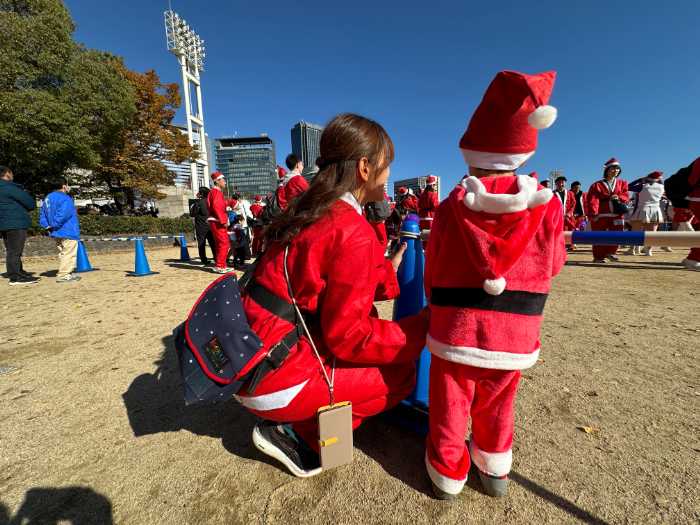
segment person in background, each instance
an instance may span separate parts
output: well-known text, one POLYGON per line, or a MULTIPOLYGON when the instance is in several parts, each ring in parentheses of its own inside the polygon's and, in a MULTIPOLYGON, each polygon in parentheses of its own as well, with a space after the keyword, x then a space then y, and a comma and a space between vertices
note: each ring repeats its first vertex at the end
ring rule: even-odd
POLYGON ((230 241, 228 233, 229 220, 226 209, 226 200, 224 196, 223 191, 226 186, 226 181, 224 175, 217 171, 211 174, 212 181, 214 185, 207 197, 208 220, 209 224, 215 244, 215 265, 214 272, 219 273, 227 273, 235 269, 227 267, 227 258, 230 246, 230 241))
POLYGON ((242 267, 251 256, 249 238, 244 223, 244 219, 241 215, 237 215, 235 223, 232 228, 235 242, 234 254, 234 258, 233 260, 234 266, 242 267))
POLYGON ((540 185, 545 188, 549 189, 550 184, 549 180, 545 179, 545 180, 540 181, 540 185))
MULTIPOLYGON (((587 221, 585 203, 586 197, 586 193, 581 190, 581 184, 579 181, 575 181, 570 185, 570 190, 574 197, 574 208, 573 212, 574 224, 574 230, 578 231, 585 227, 587 221)), ((576 251, 576 246, 572 243, 569 250, 576 251)))
MULTIPOLYGON (((634 231, 656 231, 660 224, 664 223, 664 218, 661 208, 661 200, 664 194, 663 175, 661 171, 654 171, 645 177, 642 183, 640 190, 637 194, 635 209, 630 215, 629 220, 632 225, 634 231)), ((627 254, 634 255, 642 254, 648 256, 652 256, 652 248, 649 246, 644 247, 640 253, 640 246, 632 246, 627 254)))
POLYGON ((77 254, 80 237, 80 229, 78 217, 73 200, 69 195, 70 189, 65 178, 59 178, 54 184, 54 191, 48 194, 44 201, 40 211, 40 225, 48 231, 50 236, 55 239, 59 254, 59 267, 56 282, 65 283, 79 281, 81 277, 72 273, 76 266, 77 254))
POLYGON ((252 229, 253 236, 252 247, 252 255, 256 258, 262 253, 263 247, 263 227, 261 217, 264 210, 264 203, 261 195, 256 195, 254 198, 254 202, 250 207, 250 211, 253 218, 254 225, 252 229))
POLYGON ((437 193, 437 177, 430 175, 426 179, 426 186, 425 190, 420 196, 418 200, 418 204, 421 230, 430 230, 434 215, 439 205, 439 201, 437 193))
POLYGON ((21 258, 27 235, 27 231, 31 224, 31 220, 28 212, 34 209, 36 205, 33 197, 23 190, 21 186, 13 182, 14 175, 11 169, 5 166, 0 166, 0 233, 6 249, 6 269, 10 286, 36 284, 39 280, 24 270, 21 258))
MULTIPOLYGON (((624 231, 624 211, 619 208, 618 203, 626 205, 629 201, 628 182, 619 178, 622 171, 620 163, 617 159, 611 158, 605 163, 603 178, 592 184, 587 194, 586 207, 588 211, 592 231, 624 231)), ((604 263, 608 260, 615 261, 619 260, 616 254, 618 246, 609 246, 593 245, 593 255, 595 263, 604 263)))
POLYGON ((400 187, 398 190, 398 200, 397 205, 401 208, 403 212, 408 213, 418 214, 418 201, 410 188, 404 187, 400 187))
POLYGON ((212 257, 216 260, 216 251, 213 234, 209 226, 208 218, 209 216, 207 205, 207 198, 210 190, 206 187, 201 187, 197 195, 198 200, 194 202, 190 210, 190 215, 194 218, 195 226, 195 232, 198 246, 198 250, 200 261, 203 265, 209 265, 211 264, 206 255, 206 243, 208 242, 212 253, 212 257))
POLYGON ((291 154, 286 157, 285 164, 290 171, 286 172, 278 167, 278 174, 280 178, 277 190, 277 201, 280 209, 284 211, 290 203, 309 188, 309 185, 302 175, 304 164, 296 155, 291 154))
MULTIPOLYGON (((566 187, 567 178, 563 176, 558 176, 555 180, 555 189, 553 193, 561 201, 564 221, 563 222, 564 231, 573 231, 575 228, 574 212, 575 202, 575 198, 572 192, 568 191, 566 187)), ((572 245, 567 245, 567 249, 572 249, 572 245)))

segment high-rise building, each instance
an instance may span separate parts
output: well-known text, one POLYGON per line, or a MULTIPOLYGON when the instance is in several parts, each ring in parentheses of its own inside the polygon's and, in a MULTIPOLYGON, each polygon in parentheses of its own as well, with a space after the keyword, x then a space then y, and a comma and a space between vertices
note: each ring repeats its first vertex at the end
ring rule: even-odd
MULTIPOLYGON (((416 195, 420 189, 422 191, 426 186, 427 174, 426 176, 397 180, 393 182, 394 192, 394 199, 396 200, 398 197, 398 189, 401 187, 405 187, 413 190, 416 195)), ((440 199, 440 194, 441 178, 437 176, 436 190, 438 195, 438 199, 440 199)))
POLYGON ((257 194, 263 195, 273 192, 277 186, 276 162, 274 142, 264 134, 259 137, 233 137, 214 139, 217 168, 225 176, 229 194, 237 192, 249 198, 257 194))
POLYGON ((301 159, 304 165, 304 170, 302 174, 308 181, 317 173, 316 160, 320 155, 320 139, 324 128, 320 125, 299 121, 291 130, 291 136, 292 152, 301 159))

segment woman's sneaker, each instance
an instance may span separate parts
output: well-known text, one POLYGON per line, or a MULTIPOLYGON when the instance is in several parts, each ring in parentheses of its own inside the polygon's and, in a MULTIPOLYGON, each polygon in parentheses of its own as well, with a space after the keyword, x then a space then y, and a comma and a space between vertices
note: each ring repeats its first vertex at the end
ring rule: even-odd
POLYGON ((499 477, 491 476, 479 470, 479 475, 482 486, 488 495, 494 497, 504 497, 507 495, 508 481, 508 477, 506 476, 499 477))
POLYGON ((281 462, 293 475, 303 478, 310 477, 321 473, 320 456, 312 450, 289 428, 284 425, 270 421, 263 421, 254 427, 252 435, 253 442, 256 448, 265 454, 281 462))

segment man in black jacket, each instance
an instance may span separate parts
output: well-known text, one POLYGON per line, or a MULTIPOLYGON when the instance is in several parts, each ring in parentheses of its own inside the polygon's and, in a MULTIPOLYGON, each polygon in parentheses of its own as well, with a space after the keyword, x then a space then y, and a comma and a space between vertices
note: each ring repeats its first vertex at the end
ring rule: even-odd
POLYGON ((190 215, 194 218, 195 224, 195 229, 199 255, 201 263, 208 266, 210 263, 206 255, 206 243, 208 240, 212 253, 212 258, 215 259, 216 255, 213 236, 207 220, 208 219, 207 196, 209 192, 209 188, 201 187, 197 195, 197 201, 193 203, 190 209, 190 215))

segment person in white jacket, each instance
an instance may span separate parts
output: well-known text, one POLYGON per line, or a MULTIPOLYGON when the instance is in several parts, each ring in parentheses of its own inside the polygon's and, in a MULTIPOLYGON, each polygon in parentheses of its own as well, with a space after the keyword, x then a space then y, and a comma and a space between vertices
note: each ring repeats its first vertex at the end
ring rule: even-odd
MULTIPOLYGON (((660 224, 664 222, 664 218, 661 206, 661 201, 664 194, 663 176, 662 172, 655 171, 646 176, 643 182, 641 191, 638 192, 635 207, 629 218, 635 229, 646 231, 656 231, 660 224)), ((648 256, 652 256, 652 251, 651 247, 646 247, 642 250, 641 254, 648 256)), ((638 247, 631 247, 629 254, 639 254, 638 247)))

